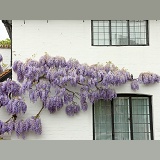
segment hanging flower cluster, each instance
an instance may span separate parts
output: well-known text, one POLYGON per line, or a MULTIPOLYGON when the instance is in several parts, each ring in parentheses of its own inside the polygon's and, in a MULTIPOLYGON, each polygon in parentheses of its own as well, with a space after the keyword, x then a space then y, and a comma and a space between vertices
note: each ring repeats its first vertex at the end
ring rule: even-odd
POLYGON ((159 83, 160 81, 160 76, 156 75, 158 74, 147 72, 143 72, 145 73, 141 73, 138 78, 138 81, 141 83, 146 84, 150 84, 159 83))
POLYGON ((32 117, 24 121, 25 120, 16 120, 18 115, 20 115, 25 114, 27 110, 27 106, 22 97, 22 89, 21 85, 9 79, 8 79, 5 81, 0 83, 0 108, 3 107, 4 107, 9 115, 13 115, 12 116, 7 122, 4 122, 0 121, 0 135, 2 135, 5 133, 11 133, 14 131, 15 131, 17 136, 19 137, 22 136, 22 138, 25 138, 25 133, 27 132, 34 131, 34 133, 39 134, 41 134, 42 127, 41 126, 41 120, 40 120, 38 115, 34 117, 32 117))
MULTIPOLYGON (((75 98, 80 100, 80 108, 85 111, 88 105, 86 100, 88 100, 92 103, 99 99, 111 100, 117 96, 115 91, 113 87, 121 85, 126 83, 126 82, 131 80, 131 74, 124 69, 118 69, 115 65, 110 62, 106 63, 105 66, 98 64, 90 66, 86 64, 80 64, 76 59, 71 59, 67 61, 62 57, 52 57, 46 54, 39 59, 39 61, 32 60, 30 59, 23 63, 20 61, 15 61, 13 65, 13 69, 17 75, 17 80, 22 83, 22 91, 24 94, 27 90, 31 101, 36 102, 38 98, 43 102, 44 106, 48 109, 50 113, 54 113, 61 108, 66 104, 68 109, 65 110, 68 115, 74 115, 72 114, 68 114, 67 110, 73 110, 75 104, 74 102, 75 98), (74 92, 68 88, 77 88, 79 85, 79 92, 74 92), (51 88, 55 89, 54 95, 51 95, 51 88)), ((76 112, 80 112, 78 108, 76 112)))
POLYGON ((13 65, 13 69, 17 75, 17 80, 22 83, 22 93, 29 92, 30 101, 35 102, 39 99, 43 102, 44 108, 48 109, 50 113, 54 113, 59 110, 64 106, 67 106, 66 111, 67 115, 74 115, 73 113, 75 112, 73 108, 79 108, 80 105, 80 109, 75 110, 77 114, 81 110, 86 111, 88 107, 88 101, 92 103, 99 99, 110 100, 118 97, 114 88, 115 86, 119 86, 131 81, 131 90, 139 90, 139 83, 147 84, 152 83, 156 83, 160 81, 160 77, 156 74, 148 73, 141 73, 137 79, 133 79, 131 74, 127 70, 116 67, 113 63, 109 62, 104 65, 98 64, 93 65, 81 64, 75 59, 69 59, 67 62, 64 57, 52 57, 46 54, 37 61, 30 59, 24 63, 20 61, 15 61, 13 65), (75 99, 79 99, 79 104, 75 104, 75 99), (51 88, 54 88, 55 92, 51 94, 51 88), (76 92, 72 90, 78 89, 76 92))
POLYGON ((38 118, 32 117, 25 120, 22 120, 16 121, 13 119, 7 122, 4 122, 0 121, 0 135, 4 135, 2 134, 7 133, 12 134, 13 131, 15 131, 18 138, 19 137, 21 136, 24 140, 25 136, 25 134, 29 132, 32 132, 39 135, 42 133, 42 129, 41 120, 38 118))
POLYGON ((24 63, 20 61, 15 61, 12 67, 17 76, 18 84, 14 81, 8 79, 7 81, 0 83, 0 107, 5 107, 8 114, 14 115, 25 114, 27 110, 27 106, 22 98, 24 94, 28 94, 31 102, 35 103, 36 101, 40 100, 43 105, 39 112, 36 116, 26 120, 21 120, 17 121, 16 118, 10 120, 6 122, 0 121, 0 134, 4 134, 6 132, 10 132, 15 131, 18 137, 21 136, 24 138, 25 133, 29 131, 33 131, 37 134, 40 134, 42 130, 41 123, 39 116, 43 109, 47 109, 51 114, 57 112, 63 107, 65 107, 66 114, 69 116, 73 116, 81 111, 86 111, 88 108, 88 103, 93 103, 100 99, 111 100, 117 97, 117 94, 114 88, 117 86, 123 85, 128 82, 131 82, 131 90, 139 90, 139 84, 151 84, 160 82, 160 78, 157 74, 149 73, 141 73, 137 79, 133 79, 133 76, 126 70, 124 68, 120 69, 110 62, 108 62, 104 65, 98 64, 93 65, 81 64, 75 59, 69 59, 68 61, 63 57, 52 57, 47 54, 43 56, 37 61, 29 59, 24 63))

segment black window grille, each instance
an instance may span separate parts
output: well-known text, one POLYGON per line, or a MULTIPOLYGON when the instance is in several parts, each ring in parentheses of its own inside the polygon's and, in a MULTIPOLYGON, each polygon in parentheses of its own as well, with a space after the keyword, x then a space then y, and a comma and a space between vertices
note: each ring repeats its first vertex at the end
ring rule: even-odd
POLYGON ((140 21, 132 20, 92 20, 91 23, 91 28, 92 26, 91 32, 92 30, 92 45, 95 46, 145 46, 149 45, 148 26, 148 21, 146 20, 138 20, 140 21))
POLYGON ((119 96, 115 99, 111 101, 99 100, 98 101, 94 103, 93 110, 93 139, 96 140, 153 140, 153 130, 152 113, 151 96, 141 95, 125 95, 121 94, 123 95, 117 95, 119 96))

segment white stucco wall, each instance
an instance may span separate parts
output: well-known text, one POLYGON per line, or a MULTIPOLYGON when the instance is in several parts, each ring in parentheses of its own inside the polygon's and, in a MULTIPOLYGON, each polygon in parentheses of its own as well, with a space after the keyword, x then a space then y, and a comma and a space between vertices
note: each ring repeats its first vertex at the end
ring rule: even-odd
MULTIPOLYGON (((119 47, 109 46, 100 46, 102 47, 91 46, 91 21, 89 20, 81 21, 83 20, 74 20, 62 21, 58 20, 52 21, 48 21, 44 20, 40 21, 26 20, 24 25, 24 21, 20 20, 19 21, 13 20, 12 28, 13 30, 13 61, 17 59, 24 61, 28 58, 32 58, 32 55, 35 54, 35 60, 42 56, 46 52, 53 56, 63 56, 67 59, 71 58, 76 58, 82 63, 87 62, 85 63, 91 64, 99 62, 104 63, 108 61, 111 61, 120 68, 126 67, 125 68, 136 77, 143 71, 149 71, 157 73, 160 75, 160 64, 159 60, 160 48, 160 21, 153 20, 149 21, 149 46, 123 46, 119 47)), ((52 115, 50 115, 48 111, 45 110, 41 115, 43 126, 43 134, 40 136, 29 135, 27 139, 41 139, 53 140, 80 139, 93 140, 93 133, 92 110, 90 106, 87 112, 82 113, 82 111, 79 115, 72 117, 68 117, 65 113, 64 109, 57 113, 52 115)), ((128 84, 127 85, 117 88, 118 93, 139 93, 153 95, 153 119, 154 135, 154 139, 160 140, 160 105, 159 107, 160 99, 159 97, 160 93, 160 83, 152 86, 146 87, 141 86, 139 91, 135 92, 131 90, 128 84)), ((37 104, 29 104, 28 111, 25 117, 33 115, 37 113, 40 108, 37 104)), ((16 79, 16 77, 13 73, 13 79, 16 79)), ((15 135, 11 139, 17 139, 15 135)), ((5 116, 0 115, 3 119, 5 116)))
POLYGON ((0 48, 0 53, 3 57, 3 63, 7 64, 10 68, 11 60, 11 49, 0 48))

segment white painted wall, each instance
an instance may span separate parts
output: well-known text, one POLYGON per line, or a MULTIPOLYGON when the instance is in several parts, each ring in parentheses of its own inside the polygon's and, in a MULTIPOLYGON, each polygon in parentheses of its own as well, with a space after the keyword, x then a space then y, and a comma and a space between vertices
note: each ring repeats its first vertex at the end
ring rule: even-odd
POLYGON ((3 48, 5 49, 1 48, 0 49, 0 53, 3 57, 3 63, 7 64, 9 67, 11 63, 11 49, 7 49, 3 48))
MULTIPOLYGON (((13 20, 12 29, 13 27, 13 61, 17 59, 24 61, 28 58, 32 58, 32 55, 35 54, 35 60, 42 56, 46 52, 53 56, 63 56, 67 59, 71 58, 70 57, 78 59, 82 63, 87 62, 85 63, 91 64, 99 62, 103 64, 108 61, 111 61, 120 68, 126 67, 136 78, 142 71, 149 71, 157 73, 160 75, 160 64, 159 60, 160 48, 160 21, 153 20, 149 21, 149 46, 121 46, 117 47, 111 46, 100 46, 102 47, 91 46, 91 21, 89 20, 81 21, 83 20, 68 20, 64 21, 60 20, 47 21, 45 20, 40 21, 26 20, 24 25, 24 21, 20 20, 13 20)), ((43 125, 43 134, 40 136, 29 135, 26 139, 34 139, 61 140, 73 139, 76 140, 80 139, 85 140, 93 140, 92 121, 92 110, 90 105, 88 112, 81 113, 77 116, 72 117, 68 117, 65 113, 64 109, 54 115, 50 115, 47 111, 44 111, 41 116, 42 121, 43 125)), ((133 92, 128 84, 117 88, 118 93, 139 93, 153 95, 153 109, 154 139, 160 140, 160 105, 159 107, 160 84, 155 85, 146 87, 142 86, 138 92, 133 92)), ((41 107, 36 104, 30 104, 27 114, 25 116, 35 115, 41 107)), ((14 135, 12 139, 18 139, 14 135)), ((16 79, 15 74, 12 78, 16 79)), ((0 117, 5 118, 1 114, 0 117)))

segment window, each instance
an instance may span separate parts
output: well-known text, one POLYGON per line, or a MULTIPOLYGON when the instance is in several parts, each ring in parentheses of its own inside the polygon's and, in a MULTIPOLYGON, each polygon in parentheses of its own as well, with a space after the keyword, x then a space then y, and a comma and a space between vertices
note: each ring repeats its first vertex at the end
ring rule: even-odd
POLYGON ((92 34, 92 45, 95 46, 136 46, 149 45, 148 28, 148 21, 144 20, 137 21, 135 20, 104 20, 96 21, 98 20, 93 20, 92 22, 91 20, 92 34))
POLYGON ((119 96, 115 99, 111 101, 100 100, 96 102, 95 103, 93 107, 93 135, 95 140, 153 140, 153 132, 152 115, 151 96, 139 95, 117 95, 119 96))

